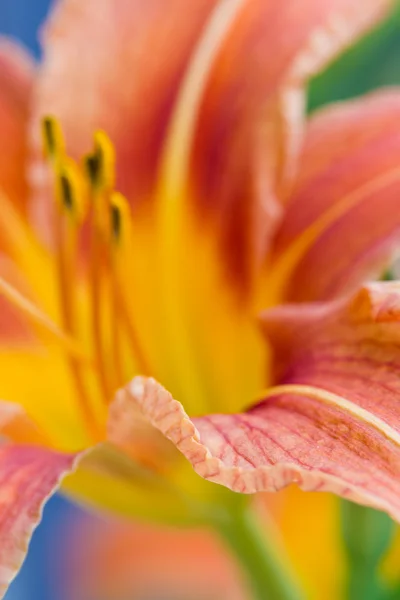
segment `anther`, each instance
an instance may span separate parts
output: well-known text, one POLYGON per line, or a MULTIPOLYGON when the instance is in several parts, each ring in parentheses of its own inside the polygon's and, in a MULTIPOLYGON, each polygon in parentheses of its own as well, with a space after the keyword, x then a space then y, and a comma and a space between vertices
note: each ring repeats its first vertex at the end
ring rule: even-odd
POLYGON ((75 162, 71 159, 66 159, 55 169, 56 183, 56 196, 59 202, 60 207, 67 211, 79 224, 83 219, 86 213, 86 208, 85 197, 81 175, 75 162))
POLYGON ((74 193, 72 187, 71 181, 66 174, 62 173, 59 177, 61 196, 63 204, 71 213, 74 209, 74 193))
POLYGON ((100 164, 101 160, 98 153, 94 152, 93 154, 90 154, 85 157, 85 166, 88 177, 92 187, 95 188, 99 187, 100 173, 100 168, 101 170, 100 164))
POLYGON ((45 157, 51 160, 53 160, 63 155, 65 150, 65 146, 62 131, 59 122, 53 117, 47 116, 42 119, 42 137, 43 149, 45 157))
POLYGON ((122 236, 126 237, 126 231, 123 230, 129 225, 130 219, 129 210, 129 205, 127 200, 120 192, 113 192, 110 197, 110 225, 113 238, 115 242, 120 241, 122 236))
POLYGON ((92 153, 87 156, 84 161, 87 176, 92 187, 95 191, 100 192, 110 190, 114 187, 115 173, 115 155, 114 148, 106 133, 102 131, 98 131, 95 135, 94 140, 94 149, 92 153))
POLYGON ((116 241, 120 238, 121 228, 121 214, 119 208, 116 206, 111 206, 111 227, 113 236, 116 241))

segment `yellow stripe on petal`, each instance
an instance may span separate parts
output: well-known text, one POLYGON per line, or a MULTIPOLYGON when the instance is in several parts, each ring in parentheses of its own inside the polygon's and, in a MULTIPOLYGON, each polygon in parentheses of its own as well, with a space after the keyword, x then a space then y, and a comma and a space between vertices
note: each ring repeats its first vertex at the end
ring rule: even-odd
POLYGON ((348 414, 362 422, 372 427, 394 444, 400 446, 400 433, 393 428, 386 422, 378 417, 372 412, 361 407, 355 403, 338 394, 333 393, 326 390, 309 385, 297 384, 285 384, 272 387, 262 392, 259 396, 259 401, 267 400, 270 398, 286 394, 291 395, 296 395, 317 400, 322 404, 344 410, 348 414))
POLYGON ((279 303, 285 292, 286 287, 290 281, 290 276, 307 252, 330 227, 354 207, 363 202, 370 194, 378 192, 392 183, 400 181, 400 168, 396 167, 388 172, 379 175, 343 197, 335 204, 331 206, 307 228, 297 236, 272 266, 265 279, 265 284, 261 300, 260 309, 279 303))
POLYGON ((183 196, 187 182, 190 156, 201 102, 207 83, 207 77, 229 31, 244 4, 244 0, 232 0, 228 2, 217 2, 197 45, 187 69, 186 77, 181 85, 179 94, 170 123, 164 148, 159 187, 159 196, 165 199, 168 204, 167 210, 171 208, 170 204, 177 202, 183 196))

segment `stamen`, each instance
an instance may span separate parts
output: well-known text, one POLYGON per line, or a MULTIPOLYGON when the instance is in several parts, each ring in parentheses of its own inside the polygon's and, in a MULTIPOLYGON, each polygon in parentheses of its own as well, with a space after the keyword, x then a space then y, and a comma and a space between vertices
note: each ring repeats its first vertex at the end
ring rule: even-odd
POLYGON ((63 198, 63 202, 66 208, 72 212, 74 206, 73 197, 73 193, 71 183, 67 176, 65 174, 61 174, 59 179, 60 183, 61 193, 61 197, 63 198))
POLYGON ((43 149, 45 157, 51 161, 65 154, 65 144, 61 128, 59 122, 53 117, 47 116, 42 119, 42 137, 43 149))
MULTIPOLYGON (((132 234, 130 209, 128 201, 123 195, 118 192, 111 193, 110 202, 112 237, 114 242, 113 246, 111 271, 113 279, 113 291, 114 313, 119 319, 120 325, 127 334, 133 356, 138 369, 141 374, 150 375, 151 371, 138 336, 134 322, 126 300, 132 294, 131 290, 127 290, 127 281, 132 281, 133 277, 130 273, 132 249, 131 244, 131 238, 132 234)), ((114 327, 118 327, 117 321, 114 327)))
MULTIPOLYGON (((87 156, 84 163, 89 186, 89 193, 91 202, 90 227, 90 285, 91 307, 91 325, 94 350, 101 390, 105 403, 108 403, 113 394, 113 389, 110 380, 111 375, 105 351, 104 336, 102 329, 102 324, 105 320, 105 310, 112 302, 111 297, 112 293, 107 284, 107 277, 109 278, 110 263, 109 251, 110 229, 110 195, 115 179, 114 171, 115 163, 114 150, 111 142, 104 132, 100 131, 95 134, 94 147, 93 153, 87 156)), ((116 314, 112 314, 112 321, 116 318, 116 314)))
POLYGON ((103 334, 101 325, 105 302, 103 293, 106 289, 102 285, 104 281, 103 277, 105 274, 104 266, 107 259, 102 249, 102 242, 98 229, 93 222, 90 243, 90 288, 89 286, 91 305, 91 326, 94 351, 95 358, 101 390, 105 404, 108 404, 112 396, 112 391, 107 374, 107 362, 104 350, 103 334))
MULTIPOLYGON (((86 223, 89 229, 89 251, 87 256, 89 269, 88 289, 90 298, 90 317, 89 328, 93 346, 95 373, 99 391, 106 405, 113 396, 116 388, 126 380, 122 352, 127 351, 126 360, 132 359, 143 374, 149 374, 134 327, 131 314, 121 292, 121 280, 126 279, 126 266, 130 264, 131 221, 129 204, 121 194, 113 191, 115 180, 115 155, 113 145, 105 133, 100 131, 95 134, 93 152, 84 159, 83 168, 65 154, 65 147, 60 126, 54 118, 48 117, 42 123, 43 149, 53 169, 55 196, 58 208, 55 215, 55 224, 58 283, 62 324, 67 334, 79 335, 75 316, 79 308, 73 283, 80 260, 79 252, 80 228, 88 215, 86 223)), ((71 355, 68 362, 74 380, 81 409, 88 425, 93 425, 94 417, 88 385, 91 374, 84 370, 84 365, 71 355)))
POLYGON ((113 192, 110 197, 110 209, 111 231, 114 242, 124 241, 128 243, 130 232, 126 231, 129 227, 131 221, 130 214, 130 210, 128 202, 124 196, 118 192, 113 192))
POLYGON ((64 211, 72 217, 76 224, 81 224, 87 213, 87 203, 83 180, 77 164, 72 159, 66 158, 54 167, 56 182, 55 191, 57 200, 62 213, 64 211))
POLYGON ((40 326, 47 332, 73 356, 88 363, 89 359, 75 340, 61 329, 38 307, 1 276, 0 277, 0 293, 9 300, 11 304, 17 308, 35 324, 40 326))
POLYGON ((111 228, 114 240, 117 241, 119 240, 121 232, 121 214, 119 209, 115 206, 111 206, 111 228))
POLYGON ((49 292, 45 275, 48 271, 50 267, 50 262, 48 256, 33 234, 28 224, 17 210, 7 195, 0 191, 0 201, 2 213, 2 221, 5 225, 2 230, 2 242, 7 245, 8 252, 26 275, 28 280, 35 289, 44 305, 48 305, 49 292), (36 273, 43 273, 43 277, 37 278, 36 273))
POLYGON ((113 189, 115 182, 115 153, 113 145, 105 132, 99 130, 95 135, 94 142, 95 142, 93 152, 87 156, 84 160, 87 176, 94 191, 99 192, 113 189))
MULTIPOLYGON (((85 158, 86 171, 93 197, 92 216, 91 257, 90 261, 91 267, 92 329, 96 358, 101 376, 101 386, 107 401, 113 387, 110 383, 110 378, 120 385, 124 382, 120 329, 126 333, 129 340, 132 344, 131 324, 127 322, 118 280, 116 273, 115 251, 118 244, 120 251, 129 241, 130 212, 128 201, 120 194, 112 190, 115 179, 114 167, 115 163, 115 155, 113 146, 106 134, 100 131, 96 133, 94 152, 85 158), (102 315, 101 310, 108 301, 111 309, 110 329, 112 344, 113 365, 105 359, 102 336, 100 325, 102 315), (108 280, 110 284, 108 298, 103 297, 107 290, 101 288, 101 284, 99 272, 100 264, 103 268, 103 276, 108 275, 108 280), (108 368, 108 377, 106 377, 106 364, 108 368), (102 303, 100 297, 101 292, 103 294, 102 303)), ((137 344, 133 342, 133 351, 136 361, 138 351, 137 344)))
POLYGON ((110 224, 109 197, 114 185, 115 179, 115 154, 113 146, 107 135, 102 130, 95 133, 94 142, 94 148, 93 152, 85 157, 84 162, 84 168, 88 184, 90 198, 92 206, 93 222, 97 235, 103 238, 103 242, 108 242, 110 233, 110 224))
MULTIPOLYGON (((81 224, 85 216, 87 206, 85 199, 84 181, 75 162, 65 155, 65 146, 60 126, 57 120, 51 117, 47 117, 43 120, 42 127, 44 153, 48 158, 53 169, 55 197, 59 209, 54 217, 58 283, 61 318, 64 330, 73 335, 77 334, 75 318, 75 291, 72 283, 76 277, 75 271, 78 264, 78 230, 77 225, 81 224)), ((75 387, 78 400, 77 404, 88 430, 96 441, 99 437, 98 425, 94 417, 85 379, 84 363, 72 356, 68 356, 68 364, 75 387)))

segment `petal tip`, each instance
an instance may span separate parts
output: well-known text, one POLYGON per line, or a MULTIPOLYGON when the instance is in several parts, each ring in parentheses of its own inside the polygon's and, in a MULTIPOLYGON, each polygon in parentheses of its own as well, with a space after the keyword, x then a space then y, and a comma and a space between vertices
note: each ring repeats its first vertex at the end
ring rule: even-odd
POLYGON ((145 381, 143 377, 139 376, 136 376, 127 386, 127 391, 134 397, 139 400, 142 399, 145 393, 145 381))

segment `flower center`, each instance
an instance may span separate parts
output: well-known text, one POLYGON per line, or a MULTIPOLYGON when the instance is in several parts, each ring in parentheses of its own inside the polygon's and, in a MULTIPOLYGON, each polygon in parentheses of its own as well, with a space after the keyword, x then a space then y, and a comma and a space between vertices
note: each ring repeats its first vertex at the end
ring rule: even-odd
POLYGON ((10 252, 27 280, 23 292, 0 276, 0 293, 24 315, 46 346, 50 338, 62 349, 72 387, 72 395, 91 438, 100 440, 104 433, 106 408, 118 388, 137 373, 151 374, 142 346, 139 342, 131 308, 128 304, 129 291, 126 283, 129 279, 132 234, 130 209, 126 199, 114 189, 114 149, 106 134, 100 131, 95 134, 94 150, 79 164, 66 154, 64 141, 59 124, 55 119, 48 117, 43 120, 42 127, 44 153, 52 172, 55 207, 51 212, 51 252, 46 251, 33 235, 31 230, 5 200, 4 207, 10 211, 10 252), (39 287, 46 287, 46 294, 53 299, 50 304, 44 301, 39 287), (41 255, 35 264, 27 264, 34 255, 41 255))
MULTIPOLYGON (((65 333, 85 343, 85 336, 91 350, 99 395, 104 406, 113 398, 115 391, 136 373, 150 373, 127 302, 127 295, 123 293, 126 286, 126 276, 129 272, 131 233, 130 210, 127 200, 119 193, 114 190, 114 149, 106 134, 100 131, 96 133, 93 152, 84 158, 83 165, 79 165, 65 154, 63 139, 58 123, 49 117, 43 120, 43 136, 45 153, 54 173, 55 196, 59 207, 54 216, 54 227, 61 323, 65 333), (86 328, 80 325, 79 317, 86 319, 81 304, 88 304, 86 328)), ((85 363, 69 354, 69 366, 83 414, 87 423, 92 424, 90 389, 95 381, 89 383, 85 363)))
MULTIPOLYGON (((197 415, 209 412, 234 412, 248 405, 258 390, 265 385, 266 348, 251 307, 244 307, 234 301, 234 292, 226 283, 218 249, 211 232, 192 220, 192 216, 182 198, 182 215, 174 202, 168 209, 156 194, 148 200, 145 211, 135 210, 134 219, 127 199, 115 190, 114 149, 106 134, 100 131, 95 134, 93 151, 79 163, 67 155, 60 126, 54 118, 45 118, 42 125, 44 153, 52 172, 52 191, 55 201, 50 214, 51 249, 44 247, 27 223, 5 202, 13 249, 12 253, 28 284, 23 290, 0 278, 0 290, 27 318, 42 342, 57 341, 56 352, 50 347, 49 359, 56 353, 67 376, 64 387, 68 387, 65 406, 69 410, 74 404, 72 428, 81 423, 94 441, 103 437, 106 424, 107 406, 119 388, 137 374, 153 376, 184 404, 190 415, 197 415)), ((43 396, 28 412, 50 428, 54 425, 43 414, 43 396)), ((52 411, 54 394, 50 388, 47 393, 52 411)), ((64 431, 63 418, 60 414, 57 428, 64 431)))

